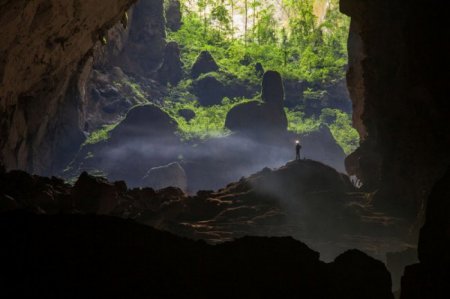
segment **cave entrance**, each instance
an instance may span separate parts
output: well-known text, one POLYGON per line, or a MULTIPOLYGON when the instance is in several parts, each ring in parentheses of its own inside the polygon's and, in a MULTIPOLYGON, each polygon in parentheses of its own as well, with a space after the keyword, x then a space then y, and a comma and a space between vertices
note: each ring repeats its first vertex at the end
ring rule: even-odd
POLYGON ((83 169, 106 175, 111 179, 124 179, 132 185, 139 186, 149 184, 158 188, 173 184, 192 192, 201 189, 216 189, 267 167, 278 167, 295 158, 295 140, 301 140, 301 157, 320 161, 345 173, 344 158, 359 145, 358 133, 351 126, 352 107, 345 80, 349 18, 339 12, 339 0, 277 1, 236 0, 192 1, 166 1, 141 1, 125 15, 122 21, 101 38, 88 84, 85 131, 88 136, 79 155, 67 168, 66 175, 76 177, 83 169), (144 179, 152 168, 168 166, 178 179, 144 179), (266 71, 272 71, 282 77, 282 87, 277 89, 277 75, 267 80, 266 95, 261 87, 266 71))

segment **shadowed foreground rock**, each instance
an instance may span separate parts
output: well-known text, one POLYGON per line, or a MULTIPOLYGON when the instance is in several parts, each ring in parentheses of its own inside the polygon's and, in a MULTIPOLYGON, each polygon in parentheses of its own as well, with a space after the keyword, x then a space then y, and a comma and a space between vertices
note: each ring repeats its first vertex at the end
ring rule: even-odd
POLYGON ((0 269, 0 284, 2 294, 15 297, 32 296, 43 294, 48 297, 71 298, 82 298, 94 296, 121 298, 300 298, 391 299, 390 276, 383 264, 358 251, 350 251, 337 258, 334 263, 327 264, 319 261, 319 254, 302 243, 291 238, 264 238, 248 237, 224 244, 213 246, 197 241, 188 240, 129 221, 105 216, 60 215, 50 216, 40 216, 23 213, 8 213, 0 216, 0 232, 3 244, 0 248, 0 254, 5 258, 0 269))
POLYGON ((352 185, 348 177, 321 163, 309 160, 299 160, 288 163, 286 166, 273 170, 266 168, 259 172, 233 183, 217 191, 200 191, 195 195, 188 196, 182 190, 172 187, 159 190, 148 188, 137 188, 129 189, 124 182, 109 182, 102 178, 82 173, 73 187, 56 178, 45 178, 18 171, 0 174, 0 212, 22 209, 26 209, 38 214, 102 214, 129 219, 160 229, 193 239, 203 239, 210 243, 221 243, 248 235, 267 236, 284 236, 289 235, 306 242, 322 252, 324 259, 331 260, 339 253, 351 248, 357 248, 381 258, 385 252, 399 251, 409 246, 404 239, 409 224, 400 219, 394 218, 374 209, 370 203, 370 194, 359 193, 352 185))

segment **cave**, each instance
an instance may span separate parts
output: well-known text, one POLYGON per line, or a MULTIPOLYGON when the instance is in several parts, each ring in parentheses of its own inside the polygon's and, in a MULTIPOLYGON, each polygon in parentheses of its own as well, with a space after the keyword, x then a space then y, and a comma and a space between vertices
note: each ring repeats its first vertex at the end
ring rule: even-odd
POLYGON ((0 0, 0 185, 1 291, 5 297, 45 296, 49 297, 230 298, 448 298, 450 277, 450 139, 448 122, 450 86, 445 70, 449 68, 450 31, 446 25, 444 1, 376 0, 232 1, 124 0, 104 1, 0 0))

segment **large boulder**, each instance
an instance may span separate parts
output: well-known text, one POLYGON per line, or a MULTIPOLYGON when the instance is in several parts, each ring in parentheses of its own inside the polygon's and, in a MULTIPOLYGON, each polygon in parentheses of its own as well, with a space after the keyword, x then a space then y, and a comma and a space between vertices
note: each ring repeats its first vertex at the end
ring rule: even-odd
POLYGON ((166 27, 170 29, 172 31, 177 31, 181 28, 182 22, 182 20, 181 5, 179 0, 169 0, 167 4, 165 10, 166 23, 166 27))
POLYGON ((192 78, 196 79, 197 78, 202 74, 203 74, 220 70, 217 64, 211 54, 207 51, 202 51, 197 58, 191 69, 191 74, 192 78))
POLYGON ((162 189, 168 187, 176 187, 184 191, 188 190, 187 189, 187 179, 186 174, 184 170, 179 163, 174 162, 167 165, 156 167, 151 168, 143 178, 142 181, 142 185, 151 187, 155 189, 162 189))
POLYGON ((127 42, 121 54, 120 61, 120 65, 125 71, 143 76, 147 76, 155 72, 163 60, 164 56, 164 50, 166 43, 165 23, 163 1, 139 1, 134 8, 131 20, 129 35, 127 42))
POLYGON ((335 292, 333 294, 335 298, 350 298, 357 297, 369 299, 386 298, 394 299, 391 289, 391 277, 383 262, 377 260, 358 250, 348 250, 336 258, 334 262, 330 264, 333 280, 335 292))
POLYGON ((83 172, 78 179, 72 190, 72 196, 76 208, 85 213, 108 214, 112 212, 118 203, 119 195, 115 185, 110 183, 104 178, 92 176, 85 172, 83 172))
POLYGON ((181 80, 183 75, 183 71, 182 69, 183 65, 181 61, 180 54, 180 50, 178 44, 175 42, 169 42, 166 46, 164 52, 164 61, 161 67, 158 71, 159 82, 165 85, 169 83, 172 85, 177 85, 181 80))
POLYGON ((220 104, 222 100, 225 96, 226 90, 225 86, 215 77, 211 75, 207 75, 194 82, 193 86, 193 90, 194 94, 198 97, 199 103, 203 106, 208 106, 220 104))
POLYGON ((228 113, 226 118, 225 125, 230 131, 245 133, 252 135, 272 135, 282 132, 286 132, 288 123, 286 115, 283 106, 284 93, 281 76, 278 72, 272 71, 268 71, 264 74, 262 86, 262 93, 261 97, 264 102, 255 101, 251 101, 234 106, 228 113))
POLYGON ((126 118, 115 127, 111 132, 111 140, 118 141, 132 138, 149 139, 153 139, 159 137, 173 137, 178 127, 176 121, 160 108, 152 104, 147 104, 134 107, 127 113, 126 118))
POLYGON ((344 161, 346 157, 345 153, 341 147, 337 142, 331 132, 327 125, 321 125, 317 130, 310 132, 301 136, 301 142, 303 146, 301 150, 301 157, 321 161, 329 165, 331 165, 339 171, 345 172, 345 168, 344 161))
POLYGON ((279 72, 269 70, 269 71, 265 72, 263 77, 262 86, 262 92, 261 96, 262 100, 266 103, 273 103, 279 106, 283 107, 284 95, 284 88, 282 78, 279 72))

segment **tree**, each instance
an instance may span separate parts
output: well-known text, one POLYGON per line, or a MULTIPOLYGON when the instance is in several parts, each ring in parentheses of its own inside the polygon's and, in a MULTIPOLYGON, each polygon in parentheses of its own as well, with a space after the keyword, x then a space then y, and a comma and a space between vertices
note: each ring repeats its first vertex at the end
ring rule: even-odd
POLYGON ((223 31, 229 31, 230 21, 230 17, 228 13, 228 11, 224 4, 223 0, 218 4, 216 4, 213 8, 211 12, 211 16, 213 20, 217 21, 218 25, 219 32, 219 36, 223 31))

